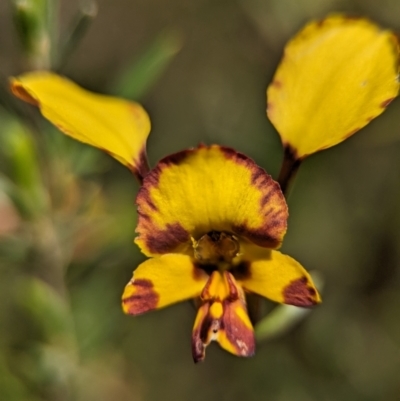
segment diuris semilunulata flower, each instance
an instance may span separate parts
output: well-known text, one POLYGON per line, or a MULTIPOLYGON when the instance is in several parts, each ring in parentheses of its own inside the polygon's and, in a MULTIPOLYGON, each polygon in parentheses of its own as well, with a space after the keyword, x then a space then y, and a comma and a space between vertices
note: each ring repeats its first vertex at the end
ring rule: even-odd
POLYGON ((204 358, 206 346, 214 340, 231 353, 241 356, 253 355, 255 347, 253 328, 246 309, 246 294, 254 293, 280 303, 309 307, 320 302, 320 297, 309 275, 297 261, 277 251, 282 242, 286 229, 288 210, 282 191, 303 159, 318 151, 334 146, 355 133, 384 111, 399 90, 398 61, 398 42, 393 34, 364 19, 335 15, 310 23, 288 43, 281 62, 267 92, 267 114, 281 136, 285 156, 279 184, 249 158, 233 149, 216 145, 186 150, 164 158, 151 170, 147 163, 145 142, 150 131, 150 120, 145 110, 137 103, 88 92, 69 80, 49 72, 34 72, 12 79, 12 91, 18 97, 39 107, 44 116, 66 134, 80 141, 104 150, 132 171, 142 184, 136 200, 139 217, 136 242, 149 259, 137 267, 122 296, 123 309, 127 314, 138 315, 192 298, 197 300, 198 309, 192 336, 193 359, 198 362, 204 358))

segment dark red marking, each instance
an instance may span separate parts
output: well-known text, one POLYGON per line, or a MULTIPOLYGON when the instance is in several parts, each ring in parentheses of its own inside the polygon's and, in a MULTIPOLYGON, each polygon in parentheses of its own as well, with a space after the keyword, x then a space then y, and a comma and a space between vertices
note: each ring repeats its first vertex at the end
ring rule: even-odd
POLYGON ((245 325, 235 312, 235 306, 239 303, 245 308, 241 301, 237 300, 233 302, 226 300, 223 304, 224 312, 221 323, 221 329, 225 330, 226 335, 229 341, 234 348, 237 356, 248 357, 253 356, 255 352, 255 344, 254 331, 245 325))
POLYGON ((317 304, 316 295, 315 289, 311 287, 307 278, 303 277, 292 281, 289 285, 284 288, 283 293, 284 299, 284 303, 291 305, 303 307, 309 307, 317 304))
POLYGON ((190 237, 189 233, 178 223, 171 224, 167 224, 166 229, 162 230, 151 227, 151 223, 145 231, 143 229, 141 237, 142 236, 146 244, 151 253, 162 254, 172 252, 180 245, 189 241, 190 237))
POLYGON ((270 86, 274 87, 278 89, 282 88, 282 86, 283 86, 281 81, 274 79, 276 80, 273 80, 270 84, 270 86))
POLYGON ((250 229, 244 224, 238 225, 233 227, 233 232, 239 236, 243 236, 255 244, 262 247, 273 249, 278 248, 281 244, 281 240, 280 238, 281 230, 286 229, 286 219, 282 219, 281 221, 276 220, 270 221, 263 227, 259 229, 250 229), (283 220, 285 220, 284 225, 282 223, 283 220), (278 231, 278 233, 274 233, 274 231, 278 231))
POLYGON ((205 349, 206 345, 205 343, 207 339, 208 329, 210 327, 211 323, 208 313, 209 309, 209 303, 207 303, 199 307, 205 311, 203 319, 197 325, 194 329, 192 333, 192 354, 194 362, 197 363, 204 360, 205 356, 205 349))
POLYGON ((245 261, 241 261, 239 264, 230 269, 230 271, 235 278, 235 279, 240 280, 249 279, 251 276, 250 262, 245 261))
POLYGON ((38 107, 40 107, 40 105, 39 101, 32 97, 20 83, 16 82, 11 85, 11 90, 14 95, 19 98, 26 102, 38 107))
POLYGON ((236 282, 232 275, 232 274, 227 271, 224 271, 224 274, 228 284, 229 290, 229 295, 227 299, 228 300, 231 302, 239 299, 239 295, 236 282))
MULTIPOLYGON (((200 267, 203 265, 193 263, 193 267, 192 276, 194 280, 198 281, 203 279, 210 275, 208 273, 208 272, 202 268, 200 267)), ((216 270, 216 267, 215 268, 216 270)))
POLYGON ((380 107, 385 108, 396 98, 392 97, 394 98, 390 98, 384 101, 380 104, 380 107))
POLYGON ((129 297, 123 299, 122 301, 124 305, 128 305, 128 313, 132 315, 139 315, 155 309, 156 309, 159 300, 159 296, 153 288, 153 284, 150 280, 146 279, 136 279, 132 284, 135 288, 135 293, 129 297))

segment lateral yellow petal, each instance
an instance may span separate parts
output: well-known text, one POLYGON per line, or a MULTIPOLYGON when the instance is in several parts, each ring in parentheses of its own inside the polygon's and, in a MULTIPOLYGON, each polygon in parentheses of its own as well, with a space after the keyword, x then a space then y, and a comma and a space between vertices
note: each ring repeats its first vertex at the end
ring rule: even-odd
POLYGON ((269 250, 265 250, 258 247, 257 252, 253 252, 252 256, 248 253, 244 256, 248 259, 240 265, 240 273, 236 275, 238 284, 242 286, 245 290, 258 294, 274 301, 291 305, 307 307, 312 306, 321 302, 320 296, 308 272, 294 259, 277 251, 269 250))
POLYGON ((164 307, 171 304, 199 296, 208 279, 208 275, 202 270, 197 268, 189 257, 185 255, 175 254, 169 254, 154 258, 144 261, 134 272, 133 277, 126 286, 122 296, 122 306, 125 313, 133 315, 139 315, 149 311, 164 307))
POLYGON ((279 185, 261 168, 246 156, 231 149, 214 145, 180 152, 165 158, 147 175, 137 197, 139 220, 137 229, 138 235, 136 242, 147 256, 173 252, 193 252, 191 239, 196 240, 213 230, 228 232, 247 239, 261 246, 273 248, 279 247, 286 231, 286 224, 288 213, 287 206, 279 185))
POLYGON ((336 145, 356 132, 383 112, 385 108, 398 93, 399 89, 398 69, 399 53, 397 40, 392 32, 384 30, 367 20, 350 18, 339 15, 334 15, 323 20, 310 23, 287 44, 283 58, 267 91, 267 114, 279 133, 285 147, 290 147, 299 159, 318 151, 336 145))
POLYGON ((150 120, 147 113, 139 104, 116 98, 92 93, 80 87, 68 79, 50 72, 41 71, 24 74, 11 80, 11 87, 13 94, 25 101, 33 104, 39 107, 43 116, 65 133, 75 139, 103 150, 108 153, 139 176, 143 176, 148 171, 145 144, 150 131, 150 120))

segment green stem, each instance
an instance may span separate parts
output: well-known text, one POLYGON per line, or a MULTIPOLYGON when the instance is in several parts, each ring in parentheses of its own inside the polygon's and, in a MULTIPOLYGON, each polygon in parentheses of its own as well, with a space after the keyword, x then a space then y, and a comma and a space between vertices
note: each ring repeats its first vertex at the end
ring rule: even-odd
POLYGON ((58 57, 54 63, 54 71, 60 71, 67 62, 69 58, 78 46, 80 42, 83 38, 97 14, 97 3, 93 0, 87 0, 81 4, 77 14, 73 20, 65 37, 60 41, 58 57))

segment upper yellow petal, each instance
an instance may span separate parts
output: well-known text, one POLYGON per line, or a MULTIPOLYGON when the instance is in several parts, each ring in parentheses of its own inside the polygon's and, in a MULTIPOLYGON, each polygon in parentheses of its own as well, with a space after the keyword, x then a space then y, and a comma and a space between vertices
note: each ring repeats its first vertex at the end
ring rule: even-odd
POLYGON ((169 254, 150 259, 142 263, 134 272, 132 280, 126 286, 122 298, 122 304, 124 312, 128 314, 137 315, 153 310, 167 306, 171 304, 199 296, 208 279, 208 275, 202 270, 197 268, 189 257, 185 255, 175 254, 169 254))
POLYGON ((269 118, 279 132, 284 145, 293 148, 298 158, 302 158, 317 151, 331 147, 339 143, 366 125, 370 121, 382 113, 391 100, 397 96, 399 90, 398 71, 398 43, 392 32, 384 30, 364 19, 354 19, 335 15, 323 20, 310 23, 287 44, 283 58, 267 91, 267 113, 269 118))
POLYGON ((123 164, 140 175, 146 171, 146 162, 145 143, 150 131, 150 120, 146 112, 139 104, 116 98, 92 93, 80 87, 71 81, 54 73, 41 71, 25 74, 11 80, 11 89, 16 96, 39 107, 44 117, 56 126, 63 132, 75 139, 106 151, 123 164))
POLYGON ((192 248, 191 238, 197 240, 203 235, 213 230, 228 232, 247 239, 262 246, 273 248, 279 246, 286 231, 286 224, 288 213, 286 203, 278 184, 249 158, 231 149, 215 145, 210 147, 203 146, 196 149, 183 151, 162 160, 146 177, 140 190, 136 201, 138 206, 139 220, 137 230, 139 235, 136 241, 146 255, 161 254, 171 252, 186 252, 192 248))

